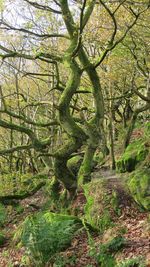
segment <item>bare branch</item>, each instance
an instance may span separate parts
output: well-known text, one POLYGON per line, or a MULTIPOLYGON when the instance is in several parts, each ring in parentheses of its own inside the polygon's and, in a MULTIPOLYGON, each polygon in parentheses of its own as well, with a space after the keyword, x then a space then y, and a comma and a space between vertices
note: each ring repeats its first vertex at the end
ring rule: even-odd
MULTIPOLYGON (((105 9, 111 18, 113 22, 114 26, 114 29, 111 37, 109 43, 109 45, 113 45, 114 40, 117 33, 117 24, 116 19, 113 11, 112 13, 111 11, 105 3, 101 0, 99 0, 102 5, 105 9)), ((118 7, 119 8, 121 5, 118 6, 118 7)))
POLYGON ((66 38, 68 39, 69 37, 67 35, 55 33, 49 34, 41 34, 28 30, 24 28, 17 28, 10 25, 3 21, 2 22, 1 20, 0 25, 4 25, 5 26, 1 26, 0 29, 10 30, 17 31, 29 34, 29 35, 33 35, 40 38, 45 38, 43 39, 48 38, 56 37, 59 38, 66 38))
POLYGON ((28 118, 25 117, 21 115, 19 115, 13 112, 8 110, 9 109, 4 109, 6 110, 0 110, 0 113, 7 114, 15 118, 20 119, 29 124, 32 125, 39 127, 47 127, 56 125, 60 125, 59 124, 57 120, 49 122, 50 123, 42 123, 33 121, 28 118))
POLYGON ((57 10, 54 9, 46 5, 38 4, 37 2, 33 2, 28 0, 23 0, 35 8, 42 10, 47 11, 58 14, 61 14, 61 11, 57 10))
MULTIPOLYGON (((112 43, 109 42, 109 43, 104 51, 101 56, 99 60, 95 65, 95 68, 97 68, 103 61, 106 57, 109 52, 113 50, 116 46, 124 40, 128 33, 133 27, 136 23, 140 16, 141 15, 150 8, 149 4, 146 8, 141 11, 137 13, 131 8, 130 9, 130 10, 132 14, 135 18, 131 24, 129 25, 124 33, 119 39, 112 43)), ((102 5, 102 2, 104 7, 105 5, 105 7, 112 18, 114 22, 115 23, 116 23, 115 20, 114 13, 111 12, 108 8, 102 1, 103 0, 99 0, 102 5)), ((114 38, 116 34, 116 30, 115 28, 112 36, 112 39, 110 40, 114 41, 114 38)))
POLYGON ((26 59, 33 60, 37 59, 50 63, 55 63, 55 61, 57 61, 61 62, 62 60, 62 58, 56 55, 51 55, 53 54, 41 52, 36 54, 37 55, 29 55, 28 53, 28 55, 21 52, 14 51, 7 48, 1 45, 0 46, 0 50, 1 50, 7 53, 8 54, 0 54, 0 57, 3 59, 11 57, 18 57, 26 59))
POLYGON ((0 150, 0 156, 4 156, 2 155, 13 153, 17 151, 26 150, 31 149, 34 147, 31 145, 21 145, 23 146, 18 146, 8 149, 0 150))
POLYGON ((118 44, 122 42, 127 35, 128 33, 133 27, 136 23, 140 15, 141 14, 138 14, 133 21, 127 28, 123 35, 117 40, 112 44, 109 43, 107 47, 104 51, 99 60, 95 65, 95 68, 97 68, 103 61, 106 57, 108 53, 109 52, 113 50, 118 44))
MULTIPOLYGON (((32 190, 28 192, 25 192, 21 194, 12 195, 0 196, 0 201, 11 200, 19 200, 24 199, 28 197, 32 196, 43 187, 46 183, 47 182, 43 181, 41 182, 37 185, 32 190)), ((32 176, 31 179, 33 178, 32 176)))
POLYGON ((133 87, 132 90, 143 100, 147 102, 150 102, 150 98, 145 96, 136 89, 133 87))

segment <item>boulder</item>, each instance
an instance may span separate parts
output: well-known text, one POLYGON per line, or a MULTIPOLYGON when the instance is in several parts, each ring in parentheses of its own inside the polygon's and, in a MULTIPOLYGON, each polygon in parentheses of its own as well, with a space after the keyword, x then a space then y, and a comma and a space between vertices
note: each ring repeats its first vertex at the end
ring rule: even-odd
POLYGON ((150 169, 144 168, 134 171, 131 175, 128 181, 128 186, 131 194, 134 200, 142 207, 147 210, 150 210, 150 169))
POLYGON ((120 159, 116 162, 117 170, 118 171, 122 173, 125 172, 130 172, 134 171, 136 166, 140 163, 144 161, 149 152, 149 150, 146 144, 143 140, 139 139, 130 144, 126 149, 124 153, 120 159))
POLYGON ((67 166, 76 177, 77 175, 82 162, 83 158, 81 156, 77 155, 78 156, 75 156, 69 159, 67 163, 67 166))

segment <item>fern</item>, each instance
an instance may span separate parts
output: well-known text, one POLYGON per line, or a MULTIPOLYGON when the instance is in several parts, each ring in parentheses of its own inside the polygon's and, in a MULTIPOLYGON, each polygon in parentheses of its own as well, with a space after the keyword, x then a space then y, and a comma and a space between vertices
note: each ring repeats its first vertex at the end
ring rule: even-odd
POLYGON ((116 261, 114 257, 114 254, 122 248, 125 244, 125 239, 123 237, 119 236, 117 236, 109 242, 105 244, 100 245, 98 252, 94 246, 91 251, 90 256, 94 257, 98 264, 102 267, 115 267, 117 266, 116 261))
POLYGON ((146 267, 145 261, 143 257, 135 257, 137 258, 128 259, 120 263, 118 263, 117 267, 146 267))
POLYGON ((62 251, 69 246, 72 239, 76 230, 83 226, 79 222, 79 220, 72 216, 54 214, 52 213, 40 213, 35 216, 28 216, 21 227, 21 230, 19 230, 19 235, 21 240, 21 244, 25 247, 28 254, 36 266, 45 266, 45 264, 53 258, 55 254, 62 251))

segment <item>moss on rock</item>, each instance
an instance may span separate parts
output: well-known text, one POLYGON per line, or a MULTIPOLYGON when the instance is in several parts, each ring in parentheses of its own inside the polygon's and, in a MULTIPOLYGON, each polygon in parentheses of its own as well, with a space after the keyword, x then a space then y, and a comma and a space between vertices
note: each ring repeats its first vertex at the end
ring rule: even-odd
POLYGON ((81 156, 77 155, 78 156, 75 156, 69 159, 67 163, 67 166, 72 173, 76 176, 77 176, 77 174, 81 165, 83 158, 81 156))
POLYGON ((84 185, 83 187, 85 196, 87 201, 84 209, 85 213, 85 217, 89 224, 96 228, 101 232, 102 232, 110 227, 114 226, 114 219, 117 215, 118 217, 119 204, 119 200, 117 200, 117 192, 114 192, 114 190, 109 190, 108 186, 108 182, 106 179, 100 178, 102 179, 95 179, 93 180, 89 183, 84 185))
POLYGON ((131 174, 129 179, 128 182, 128 186, 132 196, 137 203, 141 206, 147 210, 150 210, 150 169, 142 168, 144 169, 141 169, 137 170, 131 174))
POLYGON ((149 151, 145 144, 145 142, 141 139, 139 139, 130 144, 126 149, 124 153, 120 159, 116 162, 117 170, 120 172, 130 172, 134 170, 135 170, 136 165, 144 161, 149 151))

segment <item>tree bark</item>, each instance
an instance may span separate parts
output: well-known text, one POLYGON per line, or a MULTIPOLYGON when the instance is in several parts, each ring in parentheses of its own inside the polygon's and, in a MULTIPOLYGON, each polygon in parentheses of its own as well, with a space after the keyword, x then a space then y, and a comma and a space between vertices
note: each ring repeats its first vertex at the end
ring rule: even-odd
POLYGON ((82 146, 83 142, 87 139, 87 135, 85 133, 74 121, 69 109, 70 103, 71 100, 73 95, 79 86, 82 72, 78 66, 75 62, 71 62, 68 59, 68 63, 70 67, 70 74, 66 87, 63 92, 61 96, 58 109, 59 111, 59 118, 60 124, 67 134, 68 136, 68 142, 59 149, 55 154, 56 157, 54 165, 54 171, 56 178, 62 182, 67 190, 69 191, 71 197, 75 194, 77 187, 77 182, 76 178, 73 174, 68 168, 67 166, 67 162, 70 157, 71 154, 75 152, 82 146))

